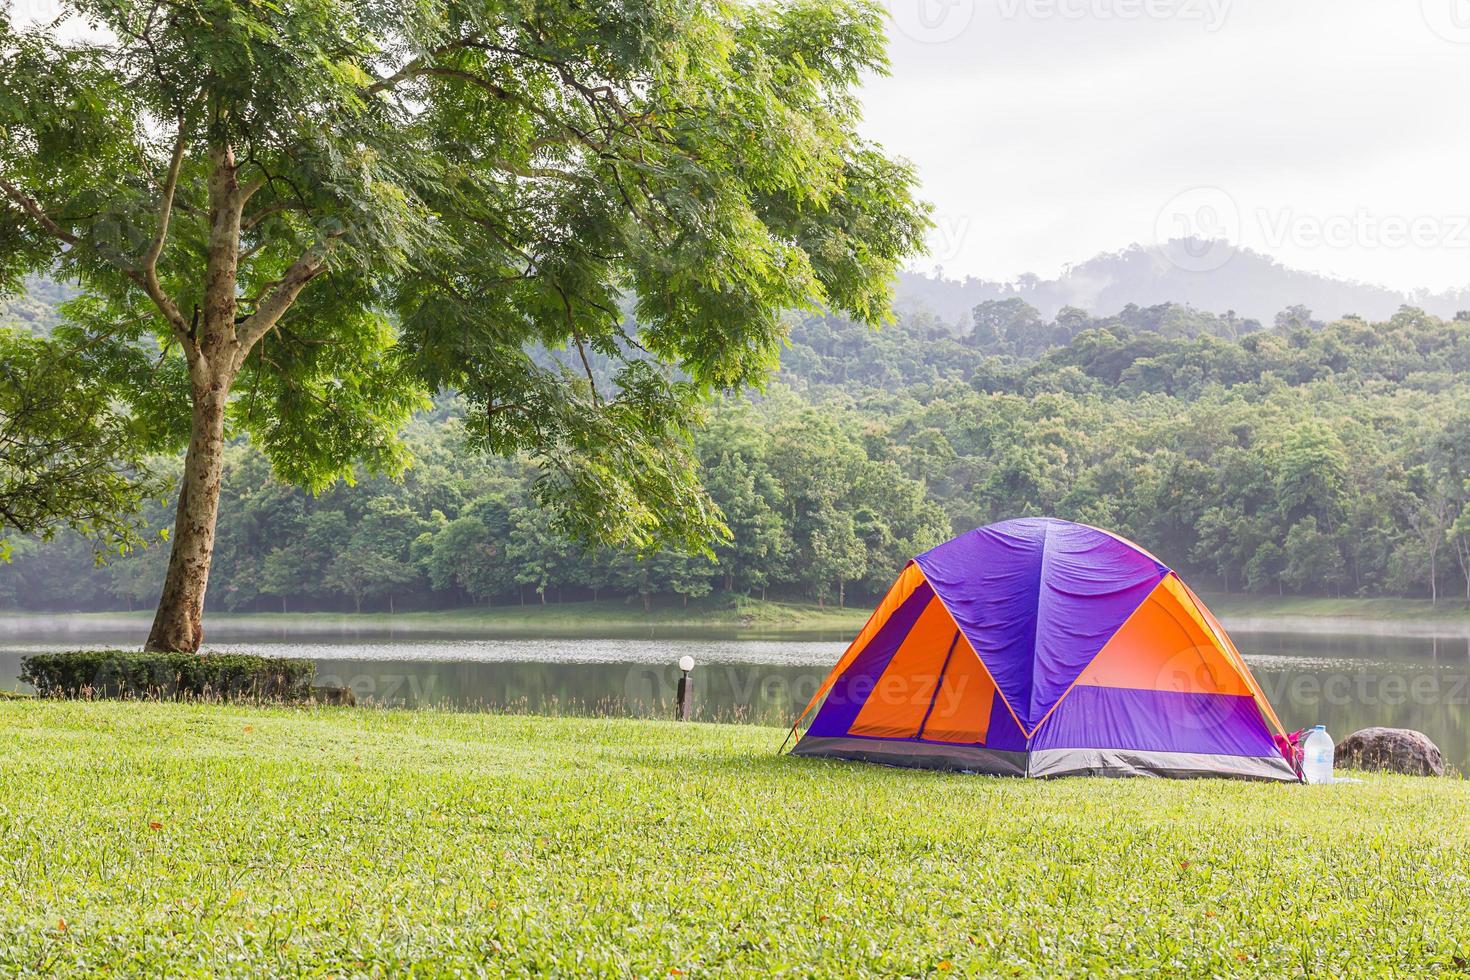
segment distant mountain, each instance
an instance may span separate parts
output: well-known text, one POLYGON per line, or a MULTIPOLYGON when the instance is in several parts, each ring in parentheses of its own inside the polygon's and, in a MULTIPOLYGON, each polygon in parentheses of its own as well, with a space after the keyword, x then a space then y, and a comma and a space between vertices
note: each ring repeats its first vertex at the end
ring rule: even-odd
POLYGON ((1269 326, 1278 312, 1297 304, 1309 308, 1317 320, 1331 320, 1353 313, 1370 320, 1385 320, 1406 303, 1447 319, 1470 306, 1470 287, 1441 293, 1402 293, 1383 287, 1290 269, 1270 257, 1243 247, 1218 253, 1219 244, 1182 239, 1160 247, 1131 246, 1118 252, 1104 253, 1065 270, 1059 278, 1047 280, 1030 274, 1010 283, 970 278, 960 281, 914 272, 900 273, 897 304, 904 311, 924 309, 967 332, 971 310, 982 301, 1022 298, 1049 320, 1064 306, 1075 306, 1095 315, 1109 315, 1130 304, 1149 306, 1169 302, 1222 314, 1231 311, 1269 326))
MULTIPOLYGON (((1379 286, 1290 269, 1266 255, 1243 247, 1217 253, 1218 243, 1182 239, 1157 248, 1135 244, 1117 252, 1101 254, 1065 270, 1057 279, 1044 279, 1028 273, 1012 283, 972 278, 956 280, 919 272, 899 273, 896 305, 903 314, 928 313, 961 334, 970 332, 973 307, 990 300, 1022 299, 1050 321, 1065 307, 1076 307, 1098 317, 1113 316, 1131 304, 1147 308, 1167 303, 1221 315, 1234 311, 1238 317, 1271 326, 1278 312, 1300 304, 1310 310, 1315 320, 1328 321, 1353 313, 1372 321, 1386 320, 1406 303, 1447 319, 1470 307, 1470 286, 1452 291, 1403 293, 1379 286)), ((0 325, 45 335, 59 322, 58 305, 76 295, 76 287, 36 277, 26 279, 24 292, 18 296, 0 296, 0 325)))

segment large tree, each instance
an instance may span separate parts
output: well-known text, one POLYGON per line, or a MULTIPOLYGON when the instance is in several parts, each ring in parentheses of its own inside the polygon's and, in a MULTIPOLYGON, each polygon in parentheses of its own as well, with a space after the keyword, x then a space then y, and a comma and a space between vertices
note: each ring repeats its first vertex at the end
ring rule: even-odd
POLYGON ((867 0, 798 0, 776 4, 683 0, 607 2, 497 0, 62 0, 56 22, 23 25, 0 19, 0 284, 37 270, 77 281, 85 294, 72 313, 95 355, 157 441, 187 447, 169 565, 149 648, 197 649, 215 531, 225 440, 248 433, 282 476, 317 489, 361 466, 391 473, 408 462, 396 432, 429 390, 456 387, 470 398, 470 441, 493 452, 527 452, 543 470, 537 498, 584 538, 641 546, 706 538, 719 524, 688 452, 687 426, 707 395, 761 381, 778 355, 785 310, 833 308, 873 324, 885 317, 895 263, 918 246, 927 218, 911 196, 912 169, 857 137, 859 76, 885 68, 880 8, 867 0), (613 383, 597 384, 589 357, 618 364, 613 383), (532 357, 536 346, 564 352, 553 367, 532 357))

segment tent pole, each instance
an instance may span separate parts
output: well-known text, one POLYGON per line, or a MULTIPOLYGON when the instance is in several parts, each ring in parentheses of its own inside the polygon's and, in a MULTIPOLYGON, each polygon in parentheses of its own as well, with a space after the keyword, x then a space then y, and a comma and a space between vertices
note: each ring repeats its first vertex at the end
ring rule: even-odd
POLYGON ((782 754, 785 750, 800 723, 800 719, 799 718, 787 734, 786 738, 778 749, 776 755, 778 756, 782 754))

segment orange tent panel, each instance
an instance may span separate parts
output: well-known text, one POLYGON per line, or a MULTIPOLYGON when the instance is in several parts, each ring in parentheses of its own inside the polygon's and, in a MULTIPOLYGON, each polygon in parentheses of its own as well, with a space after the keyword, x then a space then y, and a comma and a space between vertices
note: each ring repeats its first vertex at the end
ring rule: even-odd
POLYGON ((1200 615, 1232 662, 1238 665, 1239 671, 1254 694, 1256 701, 1277 734, 1285 734, 1285 730, 1268 698, 1223 627, 1216 618, 1192 590, 1175 576, 1169 576, 1173 581, 1172 589, 1200 615))
POLYGON ((898 608, 921 586, 926 585, 923 573, 915 563, 909 562, 901 572, 898 578, 870 616, 863 628, 844 652, 797 717, 791 729, 794 734, 801 722, 828 692, 842 674, 864 650, 898 608))
POLYGON ((851 727, 849 734, 885 738, 910 738, 916 736, 932 701, 947 657, 958 636, 958 628, 942 603, 934 597, 924 609, 876 682, 851 727))
POLYGON ((1225 650, 1191 604, 1186 608, 1167 576, 1121 627, 1078 678, 1076 684, 1105 687, 1250 696, 1254 694, 1225 650))
POLYGON ((949 660, 930 714, 924 725, 922 738, 932 741, 971 744, 985 744, 996 687, 968 641, 961 635, 949 660))

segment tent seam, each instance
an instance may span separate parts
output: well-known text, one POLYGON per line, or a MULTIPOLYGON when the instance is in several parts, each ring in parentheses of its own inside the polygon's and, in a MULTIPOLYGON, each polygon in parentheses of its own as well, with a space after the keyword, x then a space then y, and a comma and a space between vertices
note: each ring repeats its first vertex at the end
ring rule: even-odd
MULTIPOLYGON (((978 663, 993 687, 996 695, 1005 706, 1021 735, 1026 736, 1026 730, 1004 692, 999 686, 984 659, 971 643, 970 645, 978 663)), ((953 613, 948 607, 938 590, 934 590, 934 598, 950 617, 958 632, 963 635, 963 631, 953 613)), ((968 635, 965 642, 970 643, 968 635)))
MULTIPOLYGON (((1140 611, 1147 603, 1159 586, 1172 571, 1160 575, 1148 593, 1119 625, 1103 644, 1080 670, 1067 687, 1031 730, 1025 733, 1029 743, 1042 726, 1072 692, 1088 669, 1096 660, 1112 641, 1140 611)), ((1036 656, 1033 651, 1033 665, 1036 656)))
MULTIPOLYGON (((1030 654, 1030 681, 1028 685, 1028 720, 1035 707, 1035 696, 1037 677, 1038 647, 1041 634, 1042 593, 1047 573, 1048 559, 1052 525, 1047 522, 1043 527, 1043 536, 1040 561, 1038 569, 1036 593, 1033 606, 1035 610, 1032 627, 1032 638, 1030 654)), ((1026 734, 1028 742, 1035 730, 1026 734)))

